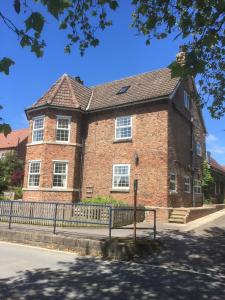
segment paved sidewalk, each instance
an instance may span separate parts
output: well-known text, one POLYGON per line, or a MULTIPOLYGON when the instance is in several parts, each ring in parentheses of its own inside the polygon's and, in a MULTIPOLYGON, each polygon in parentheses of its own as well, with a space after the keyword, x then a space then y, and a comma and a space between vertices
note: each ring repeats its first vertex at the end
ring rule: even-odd
MULTIPOLYGON (((161 223, 157 223, 157 236, 160 237, 192 231, 207 227, 208 225, 211 226, 211 223, 221 218, 225 218, 225 209, 214 213, 186 224, 161 223)), ((106 227, 83 227, 67 228, 63 228, 57 227, 56 232, 57 235, 72 236, 99 240, 107 238, 109 235, 109 229, 106 227)), ((20 224, 12 223, 12 230, 18 230, 30 232, 30 231, 45 232, 43 233, 53 234, 53 227, 49 226, 25 225, 20 224)), ((143 227, 147 229, 143 229, 137 230, 137 236, 146 236, 152 238, 153 236, 153 224, 147 223, 139 223, 136 227, 143 227)), ((128 228, 130 228, 133 226, 127 226, 122 229, 112 229, 112 237, 133 237, 133 230, 128 228)), ((7 223, 0 223, 0 228, 6 229, 8 225, 7 223)))

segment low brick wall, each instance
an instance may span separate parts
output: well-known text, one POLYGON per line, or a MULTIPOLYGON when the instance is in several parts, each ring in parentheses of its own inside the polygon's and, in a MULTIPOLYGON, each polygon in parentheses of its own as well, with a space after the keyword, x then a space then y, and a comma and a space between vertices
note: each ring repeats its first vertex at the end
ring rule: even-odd
POLYGON ((125 238, 127 239, 114 238, 110 241, 108 238, 97 240, 99 239, 92 239, 77 237, 70 237, 59 234, 55 235, 43 232, 36 231, 28 232, 27 233, 26 229, 22 230, 9 229, 0 228, 0 241, 4 241, 40 247, 50 249, 54 249, 64 251, 74 252, 81 255, 99 256, 104 258, 111 259, 132 259, 135 255, 142 256, 148 255, 153 252, 158 250, 161 244, 159 241, 150 240, 145 238, 141 238, 137 239, 137 243, 133 244, 132 239, 125 238))
POLYGON ((57 235, 41 232, 35 231, 29 232, 18 230, 13 229, 9 230, 0 228, 0 240, 4 241, 17 243, 24 244, 46 248, 51 249, 55 249, 63 251, 68 251, 75 252, 82 255, 91 255, 96 256, 101 255, 101 250, 104 244, 101 240, 96 240, 81 238, 70 237, 61 235, 57 235))
POLYGON ((186 221, 187 223, 189 222, 197 219, 208 215, 216 212, 220 210, 225 209, 225 204, 218 204, 214 205, 206 205, 202 207, 196 208, 191 208, 189 209, 189 213, 186 221))
MULTIPOLYGON (((182 208, 182 207, 177 208, 165 207, 160 207, 146 206, 146 208, 152 209, 156 209, 156 217, 157 223, 167 223, 171 213, 173 209, 180 210, 178 209, 184 210, 184 208, 187 212, 188 217, 187 215, 186 223, 208 215, 215 212, 225 208, 225 204, 217 204, 213 205, 205 205, 201 207, 191 207, 187 208, 187 207, 182 208)), ((145 214, 145 222, 153 222, 153 213, 147 211, 145 214)))
MULTIPOLYGON (((145 208, 150 209, 155 209, 156 211, 156 221, 160 223, 163 223, 168 222, 169 216, 173 208, 163 207, 157 207, 149 206, 145 206, 145 208)), ((153 212, 149 211, 146 211, 145 216, 145 221, 146 223, 153 222, 153 216, 154 218, 153 212)))

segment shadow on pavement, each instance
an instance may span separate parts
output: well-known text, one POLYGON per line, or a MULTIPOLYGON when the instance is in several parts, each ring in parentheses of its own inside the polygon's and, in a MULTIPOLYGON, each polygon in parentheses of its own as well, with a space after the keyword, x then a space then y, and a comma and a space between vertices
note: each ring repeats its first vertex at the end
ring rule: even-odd
POLYGON ((60 262, 58 270, 51 270, 47 268, 24 272, 15 277, 0 280, 0 299, 31 299, 35 300, 50 299, 104 299, 125 299, 134 300, 157 299, 161 300, 176 299, 182 300, 186 299, 191 300, 207 299, 214 300, 221 300, 225 299, 225 231, 217 226, 206 231, 207 234, 199 236, 192 233, 184 233, 177 231, 164 232, 162 237, 163 245, 162 249, 151 256, 144 259, 137 259, 133 261, 126 262, 122 261, 105 261, 96 258, 82 257, 76 258, 73 263, 68 263, 60 262))

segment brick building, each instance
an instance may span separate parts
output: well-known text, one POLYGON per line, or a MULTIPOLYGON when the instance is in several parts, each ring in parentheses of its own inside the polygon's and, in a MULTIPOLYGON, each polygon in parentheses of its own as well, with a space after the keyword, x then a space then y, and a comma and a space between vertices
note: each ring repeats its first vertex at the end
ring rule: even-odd
POLYGON ((30 130, 27 147, 24 187, 24 200, 47 201, 76 201, 80 199, 100 195, 109 195, 117 199, 122 199, 127 202, 132 202, 133 196, 133 180, 138 178, 138 202, 147 205, 167 207, 202 205, 201 178, 201 167, 205 154, 205 127, 201 112, 190 96, 197 92, 192 78, 183 81, 178 78, 171 78, 170 70, 166 68, 160 70, 130 77, 93 87, 86 87, 79 78, 74 78, 65 74, 48 90, 46 94, 33 105, 26 110, 27 117, 30 123, 30 130))
POLYGON ((26 152, 26 146, 28 138, 29 130, 27 127, 26 129, 22 129, 11 131, 6 137, 3 133, 1 134, 0 135, 0 159, 4 157, 7 153, 15 153, 20 159, 25 160, 26 152))
POLYGON ((224 203, 225 197, 225 170, 224 166, 220 165, 211 155, 210 152, 207 152, 207 159, 210 166, 212 176, 213 176, 214 181, 209 188, 210 195, 207 195, 213 203, 224 203))

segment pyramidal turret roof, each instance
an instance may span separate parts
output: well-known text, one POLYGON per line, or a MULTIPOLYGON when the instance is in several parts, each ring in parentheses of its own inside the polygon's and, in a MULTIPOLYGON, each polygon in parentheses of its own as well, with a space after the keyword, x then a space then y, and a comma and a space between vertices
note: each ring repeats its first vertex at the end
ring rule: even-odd
POLYGON ((92 90, 79 83, 76 79, 72 77, 67 74, 63 74, 50 88, 41 98, 30 107, 30 109, 45 105, 47 104, 50 105, 66 107, 75 108, 85 109, 87 107, 92 91, 92 90))

